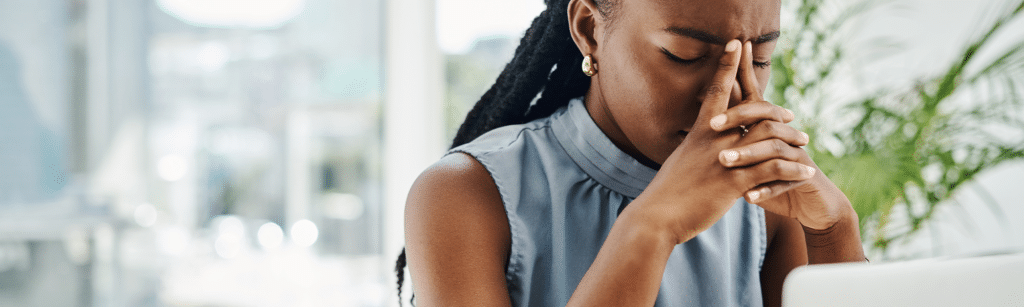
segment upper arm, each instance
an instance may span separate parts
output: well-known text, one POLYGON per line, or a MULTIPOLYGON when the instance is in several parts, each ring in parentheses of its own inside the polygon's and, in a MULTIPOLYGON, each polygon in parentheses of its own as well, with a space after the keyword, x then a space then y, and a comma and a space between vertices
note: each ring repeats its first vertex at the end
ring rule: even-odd
POLYGON ((764 306, 781 306, 781 299, 783 282, 788 273, 797 267, 807 264, 808 260, 807 249, 802 226, 794 219, 765 211, 765 216, 768 239, 768 244, 764 261, 760 275, 764 306))
POLYGON ((511 241, 508 221, 500 195, 494 182, 487 170, 474 158, 461 153, 446 156, 423 172, 414 184, 408 197, 405 213, 406 252, 417 303, 421 306, 509 306, 510 302, 505 281, 505 272, 511 241))

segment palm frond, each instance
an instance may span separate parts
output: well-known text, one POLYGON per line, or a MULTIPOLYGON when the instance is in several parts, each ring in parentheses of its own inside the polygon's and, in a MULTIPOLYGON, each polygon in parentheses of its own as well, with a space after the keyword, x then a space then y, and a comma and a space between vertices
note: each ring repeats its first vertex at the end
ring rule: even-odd
MULTIPOLYGON (((1024 0, 999 16, 976 38, 967 43, 957 59, 948 64, 940 76, 921 76, 913 87, 883 89, 852 101, 844 102, 840 109, 844 114, 858 117, 846 126, 827 125, 819 119, 832 99, 824 88, 836 82, 834 76, 845 57, 842 41, 833 36, 858 16, 887 1, 869 0, 850 5, 837 14, 824 14, 825 8, 833 8, 833 1, 803 0, 794 5, 798 24, 786 29, 791 42, 781 46, 773 58, 772 97, 776 103, 795 110, 805 110, 803 115, 813 119, 801 122, 813 141, 806 148, 821 168, 847 195, 861 219, 862 231, 869 234, 864 237, 884 253, 889 246, 913 235, 931 220, 940 205, 950 201, 961 187, 968 185, 982 172, 1006 161, 1024 158, 1024 140, 1008 140, 1006 136, 993 135, 988 128, 997 125, 1024 134, 1024 118, 1020 115, 1024 105, 1021 89, 1024 77, 1024 41, 1016 43, 990 61, 976 57, 979 51, 991 47, 991 39, 1024 11, 1024 0), (895 207, 901 207, 908 221, 907 228, 892 230, 887 226, 895 207), (840 148, 824 144, 822 140, 837 140, 840 148)), ((990 203, 994 213, 999 204, 990 203)))

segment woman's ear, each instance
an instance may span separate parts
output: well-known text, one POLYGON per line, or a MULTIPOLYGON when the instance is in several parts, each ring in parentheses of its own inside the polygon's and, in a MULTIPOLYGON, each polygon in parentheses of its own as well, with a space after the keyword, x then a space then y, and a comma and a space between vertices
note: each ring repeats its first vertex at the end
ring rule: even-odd
POLYGON ((596 4, 593 0, 571 0, 568 5, 567 11, 568 19, 568 25, 571 36, 578 48, 584 56, 596 53, 597 47, 597 42, 600 41, 598 27, 598 23, 603 21, 596 4))

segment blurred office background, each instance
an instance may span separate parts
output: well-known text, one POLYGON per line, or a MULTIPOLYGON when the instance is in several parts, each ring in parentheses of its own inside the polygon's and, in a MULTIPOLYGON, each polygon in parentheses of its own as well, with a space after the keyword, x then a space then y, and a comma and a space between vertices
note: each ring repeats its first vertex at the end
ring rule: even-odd
MULTIPOLYGON (((418 172, 442 155, 464 115, 512 55, 521 33, 544 7, 541 0, 0 0, 0 306, 394 306, 394 261, 402 244, 402 207, 407 189, 418 172)), ((878 62, 867 63, 856 79, 867 87, 900 82, 935 68, 929 64, 949 60, 977 28, 972 27, 1005 1, 903 1, 895 9, 870 12, 855 40, 867 42, 881 35, 904 40, 903 49, 878 62)), ((1024 210, 1017 192, 1024 188, 1024 164, 1014 161, 983 174, 976 183, 988 189, 1002 209, 995 211, 968 191, 934 219, 931 230, 896 248, 895 256, 904 259, 1019 250, 1024 244, 1024 210)), ((1024 23, 1002 39, 1010 42, 1024 38, 1024 23)))

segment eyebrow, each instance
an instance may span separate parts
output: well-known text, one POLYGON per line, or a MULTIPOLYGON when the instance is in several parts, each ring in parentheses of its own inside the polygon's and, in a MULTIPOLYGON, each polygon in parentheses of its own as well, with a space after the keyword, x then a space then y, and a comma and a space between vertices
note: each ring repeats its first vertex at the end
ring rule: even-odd
MULTIPOLYGON (((702 30, 685 27, 669 27, 664 30, 676 35, 681 36, 689 37, 706 43, 722 45, 726 44, 728 41, 721 37, 702 30)), ((780 31, 774 31, 770 33, 762 35, 752 40, 752 44, 759 44, 774 41, 780 36, 780 31)))

